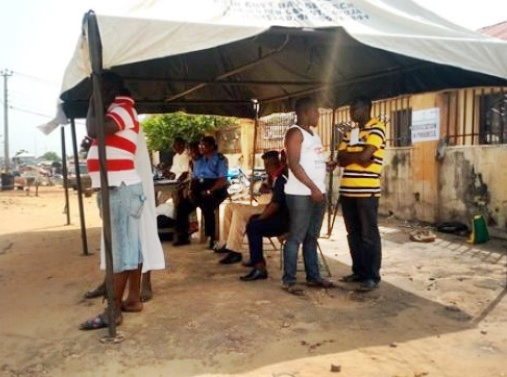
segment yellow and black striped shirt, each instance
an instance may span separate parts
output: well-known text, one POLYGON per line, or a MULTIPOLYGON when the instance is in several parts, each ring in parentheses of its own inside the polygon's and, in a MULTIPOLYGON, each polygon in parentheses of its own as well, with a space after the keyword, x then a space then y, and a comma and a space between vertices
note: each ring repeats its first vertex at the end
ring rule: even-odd
POLYGON ((350 131, 344 136, 339 147, 339 151, 360 152, 368 145, 374 146, 376 149, 372 156, 371 163, 365 166, 354 163, 345 166, 342 177, 340 187, 340 195, 348 197, 362 197, 381 196, 381 191, 380 180, 384 156, 385 146, 385 133, 386 131, 385 124, 373 117, 359 133, 358 143, 354 145, 350 145, 350 131))

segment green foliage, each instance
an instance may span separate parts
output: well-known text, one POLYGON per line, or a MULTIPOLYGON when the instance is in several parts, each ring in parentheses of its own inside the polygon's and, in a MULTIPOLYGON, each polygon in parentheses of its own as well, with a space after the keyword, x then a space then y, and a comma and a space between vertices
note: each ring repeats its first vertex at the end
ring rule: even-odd
POLYGON ((52 151, 48 151, 41 157, 45 160, 52 161, 60 161, 61 159, 57 153, 52 151))
POLYGON ((172 146, 174 138, 180 136, 188 142, 198 140, 205 134, 208 134, 220 128, 233 126, 237 122, 236 118, 205 115, 190 115, 182 112, 151 116, 142 122, 143 129, 148 139, 148 148, 152 150, 170 150, 172 146))

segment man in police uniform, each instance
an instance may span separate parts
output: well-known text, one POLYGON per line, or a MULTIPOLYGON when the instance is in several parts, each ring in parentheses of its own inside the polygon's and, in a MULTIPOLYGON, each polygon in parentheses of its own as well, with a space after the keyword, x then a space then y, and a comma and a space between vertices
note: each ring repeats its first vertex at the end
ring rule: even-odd
POLYGON ((180 246, 190 244, 188 215, 198 206, 201 210, 204 218, 205 230, 205 234, 209 239, 209 247, 211 250, 214 246, 217 223, 215 225, 215 211, 218 207, 227 197, 227 181, 226 176, 228 168, 227 160, 222 154, 218 153, 216 143, 214 138, 210 136, 206 136, 201 139, 199 146, 201 156, 194 163, 189 198, 183 200, 176 206, 176 232, 177 238, 173 246, 180 246))

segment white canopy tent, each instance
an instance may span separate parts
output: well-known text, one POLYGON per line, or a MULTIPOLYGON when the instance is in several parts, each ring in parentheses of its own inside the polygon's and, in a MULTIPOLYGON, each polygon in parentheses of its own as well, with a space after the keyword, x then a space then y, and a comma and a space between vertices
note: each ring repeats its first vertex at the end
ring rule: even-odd
MULTIPOLYGON (((408 0, 315 0, 311 1, 277 0, 187 0, 197 12, 173 15, 173 3, 155 0, 148 2, 139 1, 128 11, 114 15, 96 15, 102 47, 102 68, 114 70, 123 75, 137 102, 140 112, 151 113, 167 112, 182 109, 196 113, 211 113, 244 116, 251 114, 249 101, 254 97, 261 102, 261 113, 289 110, 292 99, 307 93, 320 93, 329 105, 342 105, 359 93, 376 99, 405 94, 455 87, 504 84, 507 77, 507 43, 455 25, 408 0)), ((85 16, 82 34, 64 76, 61 97, 65 105, 58 122, 64 122, 67 118, 84 116, 90 92, 90 67, 87 21, 85 16)))

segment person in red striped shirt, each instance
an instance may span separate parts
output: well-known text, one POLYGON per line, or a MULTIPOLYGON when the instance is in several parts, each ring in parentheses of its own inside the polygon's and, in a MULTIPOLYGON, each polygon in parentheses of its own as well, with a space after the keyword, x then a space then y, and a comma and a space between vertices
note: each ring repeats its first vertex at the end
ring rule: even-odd
MULTIPOLYGON (((107 173, 111 224, 111 234, 113 262, 113 286, 115 301, 115 319, 118 326, 122 321, 122 300, 127 281, 129 281, 130 299, 133 294, 139 296, 142 259, 139 221, 146 198, 143 191, 141 178, 135 167, 134 160, 139 138, 139 123, 133 99, 124 85, 121 77, 110 71, 103 71, 102 76, 102 96, 105 109, 104 125, 106 156, 105 164, 107 173)), ((91 97, 87 117, 87 135, 93 139, 87 158, 87 165, 94 189, 99 189, 101 185, 97 137, 97 120, 93 101, 91 97)), ((107 316, 105 312, 80 324, 80 330, 92 330, 108 326, 107 316)), ((97 200, 100 211, 102 212, 102 200, 100 190, 97 194, 97 200)), ((137 303, 143 308, 139 297, 134 297, 133 301, 137 303)))

